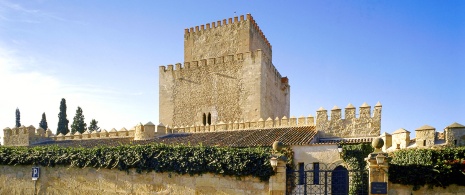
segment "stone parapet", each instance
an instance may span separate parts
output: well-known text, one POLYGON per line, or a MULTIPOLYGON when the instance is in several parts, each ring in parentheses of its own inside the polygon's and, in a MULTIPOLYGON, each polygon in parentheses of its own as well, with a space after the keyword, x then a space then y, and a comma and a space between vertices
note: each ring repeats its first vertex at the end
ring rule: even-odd
POLYGON ((320 133, 321 137, 355 137, 378 136, 380 135, 381 123, 381 115, 382 105, 378 102, 375 106, 373 115, 371 115, 371 106, 365 103, 360 107, 359 113, 359 117, 356 117, 356 108, 350 103, 345 109, 345 120, 342 116, 341 109, 336 106, 331 110, 330 119, 328 116, 327 110, 321 107, 317 112, 316 127, 320 133))
POLYGON ((101 139, 116 138, 131 137, 135 140, 146 140, 155 138, 155 136, 160 135, 166 134, 166 129, 163 124, 155 125, 149 121, 147 124, 143 125, 140 124, 128 131, 126 128, 122 128, 122 129, 118 131, 114 128, 108 132, 108 131, 104 129, 100 131, 91 131, 93 132, 86 131, 82 134, 78 132, 74 133, 74 134, 70 132, 65 135, 62 134, 54 135, 49 128, 47 131, 40 128, 36 130, 33 126, 25 127, 24 126, 4 129, 4 145, 7 146, 30 146, 30 145, 48 141, 82 140, 91 139, 101 139))

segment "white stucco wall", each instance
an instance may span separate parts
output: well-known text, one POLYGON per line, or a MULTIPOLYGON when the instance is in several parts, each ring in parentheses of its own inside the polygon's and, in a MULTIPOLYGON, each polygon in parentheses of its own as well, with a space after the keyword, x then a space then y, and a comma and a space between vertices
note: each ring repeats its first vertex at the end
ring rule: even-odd
POLYGON ((342 159, 341 159, 337 149, 337 145, 335 144, 326 144, 324 145, 318 145, 296 146, 292 146, 292 148, 294 152, 294 160, 295 164, 302 163, 306 164, 310 163, 319 162, 320 164, 324 163, 325 164, 334 163, 338 164, 342 163, 342 159))

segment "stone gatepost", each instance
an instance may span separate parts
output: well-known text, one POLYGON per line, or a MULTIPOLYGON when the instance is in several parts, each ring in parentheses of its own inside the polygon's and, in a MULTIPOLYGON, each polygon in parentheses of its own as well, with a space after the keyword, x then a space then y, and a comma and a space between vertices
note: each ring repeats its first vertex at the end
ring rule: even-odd
POLYGON ((286 193, 286 161, 287 161, 286 157, 281 155, 281 151, 284 146, 282 142, 276 141, 275 141, 272 146, 273 150, 273 153, 270 160, 270 164, 271 164, 276 174, 270 177, 269 182, 269 194, 272 195, 282 195, 286 193))
POLYGON ((388 162, 388 157, 387 153, 383 153, 381 148, 383 147, 384 143, 383 139, 379 138, 375 138, 372 143, 372 145, 375 149, 374 152, 369 154, 365 159, 368 163, 369 177, 369 195, 376 195, 387 194, 388 190, 388 171, 389 167, 388 162))
POLYGON ((276 168, 275 170, 276 174, 270 177, 269 182, 269 194, 272 195, 284 195, 286 192, 286 163, 284 160, 278 159, 278 163, 276 168))

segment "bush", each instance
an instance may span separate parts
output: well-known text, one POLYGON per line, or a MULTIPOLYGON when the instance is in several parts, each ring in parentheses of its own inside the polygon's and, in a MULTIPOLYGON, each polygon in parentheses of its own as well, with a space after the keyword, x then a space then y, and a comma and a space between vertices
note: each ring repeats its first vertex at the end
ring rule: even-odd
POLYGON ((270 148, 240 148, 218 147, 190 146, 180 145, 150 144, 152 145, 123 145, 115 147, 75 148, 70 148, 55 146, 21 147, 0 147, 0 164, 5 165, 37 165, 44 166, 67 165, 81 168, 85 167, 106 168, 116 168, 120 170, 127 171, 134 167, 138 173, 154 171, 157 172, 171 172, 181 174, 199 175, 205 173, 209 173, 239 177, 244 176, 251 176, 260 178, 263 181, 267 181, 274 173, 269 162, 270 148))

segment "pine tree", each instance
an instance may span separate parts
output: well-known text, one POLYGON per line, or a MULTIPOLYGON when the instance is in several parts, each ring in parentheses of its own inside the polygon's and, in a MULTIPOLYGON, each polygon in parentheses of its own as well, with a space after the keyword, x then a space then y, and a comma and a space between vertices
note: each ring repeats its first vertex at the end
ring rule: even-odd
POLYGON ((39 124, 39 128, 40 127, 45 130, 47 130, 48 126, 46 119, 45 111, 42 115, 42 118, 39 124))
POLYGON ((73 122, 71 126, 71 133, 74 134, 75 132, 84 133, 85 130, 87 130, 87 125, 84 121, 84 115, 81 113, 83 112, 81 108, 80 109, 79 105, 76 111, 75 117, 73 118, 73 122))
POLYGON ((18 108, 16 110, 16 127, 20 127, 21 126, 20 119, 20 112, 18 108))
POLYGON ((57 136, 60 132, 61 133, 64 135, 65 135, 69 132, 69 128, 68 127, 69 121, 67 118, 66 109, 67 109, 66 105, 66 101, 63 97, 60 103, 60 111, 58 115, 59 121, 58 120, 57 136))
POLYGON ((99 131, 100 127, 97 126, 98 121, 97 121, 94 119, 92 119, 89 125, 89 128, 87 128, 91 131, 99 131))

